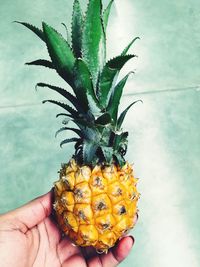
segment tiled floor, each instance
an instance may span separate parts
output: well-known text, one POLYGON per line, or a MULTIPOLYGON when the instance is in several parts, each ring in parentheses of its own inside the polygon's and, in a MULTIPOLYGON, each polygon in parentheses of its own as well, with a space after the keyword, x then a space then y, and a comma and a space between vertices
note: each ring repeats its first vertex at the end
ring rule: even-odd
MULTIPOLYGON (((143 104, 137 103, 130 112, 124 125, 129 132, 129 151, 127 157, 129 161, 134 162, 136 175, 140 177, 139 188, 141 193, 139 222, 133 233, 136 238, 135 248, 129 257, 121 266, 146 267, 187 267, 198 267, 200 263, 199 251, 200 247, 200 231, 199 227, 200 209, 200 125, 199 121, 200 107, 200 92, 198 88, 200 79, 200 2, 193 0, 183 1, 124 0, 122 5, 120 0, 116 0, 109 28, 110 37, 116 41, 109 45, 109 57, 119 52, 133 36, 137 35, 141 36, 141 40, 136 44, 134 52, 139 55, 138 59, 132 61, 126 69, 136 69, 136 75, 130 80, 122 104, 122 108, 133 99, 143 99, 143 104)), ((72 146, 67 146, 62 149, 58 147, 62 136, 55 139, 54 134, 61 124, 60 120, 55 118, 55 113, 60 110, 50 105, 41 105, 41 99, 56 97, 43 88, 35 94, 34 86, 37 82, 46 81, 56 84, 63 84, 54 74, 50 75, 50 71, 37 68, 28 68, 23 66, 23 62, 47 56, 43 46, 31 33, 19 26, 10 22, 14 20, 21 20, 30 21, 34 24, 39 25, 41 20, 45 20, 62 30, 54 11, 57 5, 60 15, 60 23, 64 20, 71 11, 72 1, 42 1, 36 0, 33 7, 29 2, 22 0, 12 4, 8 1, 2 1, 0 11, 2 32, 0 36, 0 80, 1 84, 0 97, 0 165, 1 169, 0 188, 0 212, 4 212, 18 206, 50 189, 53 182, 56 178, 60 163, 69 159, 72 152, 72 146)))

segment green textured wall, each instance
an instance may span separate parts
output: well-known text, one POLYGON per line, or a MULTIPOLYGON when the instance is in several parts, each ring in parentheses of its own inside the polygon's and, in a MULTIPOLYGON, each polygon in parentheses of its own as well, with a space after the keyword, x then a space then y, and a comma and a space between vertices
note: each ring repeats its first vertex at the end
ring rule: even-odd
MULTIPOLYGON (((200 215, 200 125, 199 121, 200 107, 200 2, 196 0, 181 0, 177 1, 169 0, 116 0, 112 13, 108 31, 109 53, 110 57, 117 55, 133 36, 139 35, 141 39, 135 46, 133 51, 140 56, 131 62, 122 73, 130 69, 136 70, 136 74, 128 83, 126 93, 122 102, 122 108, 133 100, 142 99, 144 103, 136 105, 129 114, 124 125, 130 132, 129 152, 127 157, 130 162, 134 162, 136 175, 140 178, 139 189, 141 193, 139 221, 133 233, 136 238, 135 248, 122 266, 143 267, 196 267, 200 266, 200 229, 199 225, 200 215)), ((60 163, 68 160, 72 152, 72 147, 59 148, 59 142, 63 136, 55 139, 54 134, 62 122, 54 116, 59 109, 49 105, 42 105, 40 100, 57 96, 45 89, 35 92, 34 87, 37 82, 49 82, 56 84, 63 85, 62 81, 51 71, 40 68, 28 68, 23 65, 26 61, 30 61, 40 57, 45 58, 47 54, 45 47, 33 34, 21 26, 10 22, 14 20, 27 21, 39 26, 42 20, 46 21, 64 33, 64 29, 59 22, 65 22, 70 26, 70 16, 72 8, 72 1, 62 0, 37 0, 33 2, 25 0, 7 1, 0 0, 0 129, 0 167, 1 171, 0 182, 0 213, 16 207, 37 196, 48 191, 56 178, 60 163)), ((86 3, 82 1, 85 8, 86 3)))

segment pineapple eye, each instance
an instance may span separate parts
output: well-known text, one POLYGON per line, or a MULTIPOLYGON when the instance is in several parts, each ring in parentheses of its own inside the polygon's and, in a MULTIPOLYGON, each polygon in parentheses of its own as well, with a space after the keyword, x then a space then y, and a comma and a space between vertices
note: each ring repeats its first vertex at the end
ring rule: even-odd
POLYGON ((86 217, 83 211, 79 211, 78 214, 79 218, 85 221, 86 221, 86 217))
POLYGON ((119 214, 121 215, 126 213, 126 208, 123 206, 121 206, 119 210, 119 214))
POLYGON ((76 189, 74 192, 75 195, 79 198, 83 198, 83 191, 80 189, 76 189))
POLYGON ((102 201, 98 203, 97 206, 97 210, 103 210, 107 208, 106 204, 102 201))
POLYGON ((94 181, 93 185, 101 188, 105 188, 104 187, 102 183, 102 181, 100 177, 96 177, 94 181))
POLYGON ((108 223, 104 223, 106 224, 102 224, 103 231, 104 230, 105 230, 109 228, 110 226, 110 224, 108 223))
POLYGON ((122 189, 120 188, 118 188, 116 194, 118 196, 122 195, 122 189))
POLYGON ((91 179, 90 180, 90 188, 92 189, 93 195, 97 195, 101 193, 106 192, 107 188, 107 181, 101 174, 99 175, 92 175, 91 179))
POLYGON ((130 199, 130 200, 134 200, 136 198, 136 194, 134 193, 133 193, 130 199))

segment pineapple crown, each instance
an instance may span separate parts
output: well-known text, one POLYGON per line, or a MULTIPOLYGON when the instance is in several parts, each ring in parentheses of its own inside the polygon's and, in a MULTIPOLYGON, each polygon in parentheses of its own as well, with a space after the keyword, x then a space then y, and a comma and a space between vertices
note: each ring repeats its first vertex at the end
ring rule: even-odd
MULTIPOLYGON (((127 144, 128 132, 123 132, 122 128, 122 124, 128 111, 138 100, 129 105, 118 117, 118 110, 120 101, 124 88, 129 76, 132 72, 128 73, 121 81, 116 82, 119 73, 123 66, 136 55, 132 54, 127 54, 133 43, 140 38, 136 37, 130 42, 120 55, 111 59, 106 62, 106 30, 111 7, 114 0, 110 1, 107 7, 103 10, 101 0, 89 0, 85 15, 83 16, 79 0, 74 0, 71 29, 71 37, 66 39, 53 28, 44 22, 42 24, 42 30, 28 23, 24 22, 14 21, 23 25, 33 32, 46 44, 48 51, 51 60, 39 59, 25 64, 41 66, 56 70, 59 75, 72 87, 73 94, 62 88, 44 83, 38 83, 36 87, 46 87, 57 92, 69 102, 63 103, 53 100, 44 100, 43 103, 48 102, 58 105, 66 111, 57 115, 66 117, 76 125, 76 128, 70 127, 66 125, 57 131, 56 135, 61 132, 67 130, 73 131, 77 136, 61 142, 61 146, 67 143, 75 142, 75 153, 74 158, 81 164, 87 164, 93 166, 99 163, 108 165, 113 163, 122 167, 125 163, 124 157, 127 150, 127 144)), ((67 124, 65 119, 62 124, 67 124)))

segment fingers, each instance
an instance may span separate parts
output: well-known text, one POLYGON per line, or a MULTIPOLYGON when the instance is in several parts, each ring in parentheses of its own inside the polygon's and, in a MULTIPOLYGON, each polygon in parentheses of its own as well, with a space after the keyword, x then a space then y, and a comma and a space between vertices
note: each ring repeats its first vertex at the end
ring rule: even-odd
POLYGON ((85 259, 83 256, 79 248, 72 245, 69 239, 63 239, 59 245, 58 251, 60 258, 63 267, 64 267, 66 263, 66 266, 75 266, 102 267, 114 267, 116 266, 127 257, 134 243, 134 238, 130 236, 129 237, 125 237, 121 239, 117 245, 117 246, 110 250, 108 254, 104 254, 100 255, 95 252, 93 248, 86 248, 84 249, 85 259))
POLYGON ((111 265, 103 265, 103 263, 102 263, 100 255, 96 255, 96 256, 91 258, 87 260, 87 266, 90 267, 108 267, 111 265))
POLYGON ((94 247, 90 246, 88 247, 83 247, 82 249, 82 253, 86 260, 87 260, 97 255, 96 249, 94 247))
POLYGON ((61 238, 61 234, 57 226, 51 221, 49 217, 45 219, 41 224, 44 224, 45 228, 45 232, 48 237, 49 242, 49 246, 53 248, 54 248, 58 245, 61 238))
MULTIPOLYGON (((82 256, 78 247, 72 246, 72 245, 70 241, 71 240, 65 239, 59 244, 59 249, 61 257, 61 263, 65 262, 64 263, 63 267, 64 267, 66 263, 66 266, 75 266, 102 267, 114 267, 116 266, 127 257, 134 243, 134 238, 131 236, 126 236, 121 239, 115 247, 110 250, 108 254, 104 254, 100 255, 96 253, 96 250, 92 247, 86 247, 81 249, 82 253, 82 256), (77 264, 77 260, 78 262, 80 264, 77 264)), ((138 214, 136 214, 133 220, 134 220, 134 224, 137 222, 138 218, 138 214)))
POLYGON ((38 224, 51 214, 51 192, 48 193, 35 199, 21 207, 17 209, 12 211, 5 215, 8 219, 15 219, 15 220, 20 222, 20 224, 27 226, 22 228, 23 232, 26 230, 23 229, 28 228, 26 231, 38 224))
POLYGON ((71 266, 72 267, 88 267, 88 266, 85 261, 85 260, 81 254, 77 254, 70 257, 70 258, 65 261, 62 265, 62 267, 67 267, 71 266))
POLYGON ((100 255, 100 257, 102 264, 103 267, 114 267, 116 266, 127 257, 134 243, 134 238, 131 236, 127 237, 125 237, 120 240, 116 247, 115 247, 108 252, 108 254, 104 254, 100 255))
POLYGON ((61 263, 65 262, 67 260, 71 257, 73 257, 75 255, 81 254, 79 247, 76 246, 72 244, 71 240, 66 237, 63 239, 62 239, 58 246, 58 252, 61 263))

